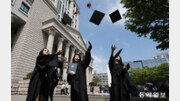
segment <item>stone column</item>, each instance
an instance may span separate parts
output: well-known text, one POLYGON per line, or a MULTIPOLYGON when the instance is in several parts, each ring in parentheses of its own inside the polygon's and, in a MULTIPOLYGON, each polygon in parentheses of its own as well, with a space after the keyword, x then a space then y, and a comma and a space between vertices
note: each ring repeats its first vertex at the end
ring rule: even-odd
POLYGON ((63 39, 63 37, 59 37, 58 40, 58 46, 57 51, 60 50, 64 49, 63 48, 64 37, 63 39))
MULTIPOLYGON (((69 52, 71 43, 70 45, 70 43, 66 43, 65 52, 66 61, 68 61, 69 57, 69 52)), ((67 63, 66 68, 64 68, 63 73, 63 80, 66 80, 67 82, 67 69, 68 65, 67 63)))
POLYGON ((72 60, 75 54, 75 49, 77 48, 73 47, 72 46, 71 53, 70 62, 72 62, 72 60))
POLYGON ((46 48, 49 50, 49 51, 51 55, 53 47, 54 41, 54 37, 56 33, 54 30, 49 30, 48 34, 49 34, 46 48))
POLYGON ((69 52, 71 43, 70 45, 70 43, 66 43, 65 52, 65 56, 67 59, 66 58, 67 62, 69 58, 69 52))
MULTIPOLYGON (((63 39, 63 37, 59 37, 58 40, 58 44, 57 51, 60 50, 64 49, 63 48, 64 37, 63 39)), ((56 69, 58 70, 58 74, 60 74, 60 68, 56 69)), ((58 55, 58 56, 61 61, 60 57, 61 59, 61 55, 58 55)))

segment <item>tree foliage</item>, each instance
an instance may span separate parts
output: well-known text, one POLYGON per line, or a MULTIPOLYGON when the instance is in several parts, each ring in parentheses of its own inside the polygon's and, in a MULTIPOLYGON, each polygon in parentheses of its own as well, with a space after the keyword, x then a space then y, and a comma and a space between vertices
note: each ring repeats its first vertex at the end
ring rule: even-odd
POLYGON ((97 85, 101 80, 98 78, 94 78, 92 82, 89 83, 90 86, 97 86, 97 85))
POLYGON ((148 33, 150 37, 150 39, 152 39, 159 44, 155 47, 158 49, 165 50, 169 48, 169 0, 122 0, 121 2, 127 10, 125 14, 122 15, 127 19, 125 23, 125 28, 131 31, 136 33, 138 36, 139 37, 143 37, 141 36, 147 37, 148 33))
POLYGON ((141 69, 139 68, 135 68, 131 67, 131 71, 130 69, 129 73, 131 77, 131 79, 134 84, 138 83, 143 85, 144 84, 148 82, 156 83, 160 82, 164 82, 168 80, 169 80, 169 65, 168 63, 164 63, 162 64, 157 67, 156 66, 151 68, 149 67, 145 67, 141 69))
POLYGON ((31 77, 33 72, 29 72, 26 76, 26 77, 23 78, 24 80, 32 78, 31 77))

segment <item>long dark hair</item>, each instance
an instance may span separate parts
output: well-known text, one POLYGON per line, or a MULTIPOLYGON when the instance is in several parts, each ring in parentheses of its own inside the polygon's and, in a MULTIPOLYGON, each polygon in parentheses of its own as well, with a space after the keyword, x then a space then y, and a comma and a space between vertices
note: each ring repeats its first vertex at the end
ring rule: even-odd
POLYGON ((76 55, 80 56, 79 57, 79 63, 81 61, 81 57, 80 54, 76 54, 75 54, 73 58, 72 62, 75 63, 74 59, 76 55))
POLYGON ((45 48, 40 51, 38 56, 43 56, 43 54, 44 56, 43 51, 48 48, 45 48))
POLYGON ((124 62, 123 64, 121 56, 116 56, 121 58, 120 59, 119 61, 118 59, 118 63, 122 66, 124 66, 124 62))

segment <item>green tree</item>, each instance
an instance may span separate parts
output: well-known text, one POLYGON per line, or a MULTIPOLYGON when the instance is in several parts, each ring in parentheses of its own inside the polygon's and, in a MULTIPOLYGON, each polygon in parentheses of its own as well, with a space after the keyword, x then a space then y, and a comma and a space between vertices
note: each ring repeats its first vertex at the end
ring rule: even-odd
POLYGON ((164 63, 162 64, 157 67, 156 66, 151 68, 150 67, 146 67, 142 68, 143 69, 131 67, 130 71, 129 72, 129 73, 131 77, 132 82, 135 84, 138 82, 138 83, 143 85, 144 84, 148 82, 156 83, 159 82, 164 82, 168 80, 169 80, 169 65, 168 63, 164 63))
POLYGON ((96 86, 97 84, 96 83, 92 81, 92 82, 89 83, 90 86, 93 87, 91 86, 96 86))
POLYGON ((156 81, 162 82, 166 82, 164 81, 169 80, 169 64, 167 63, 163 63, 165 64, 162 64, 159 66, 158 67, 156 70, 157 72, 157 77, 156 81))
POLYGON ((88 84, 91 86, 97 86, 97 83, 101 81, 100 79, 96 77, 97 78, 92 79, 94 80, 88 84))
POLYGON ((25 79, 23 80, 30 79, 33 72, 29 72, 26 76, 27 77, 22 78, 25 79))
POLYGON ((139 37, 143 37, 141 36, 147 37, 148 34, 152 40, 158 43, 159 44, 155 47, 158 49, 165 50, 169 48, 169 0, 122 0, 121 2, 127 10, 125 14, 122 15, 127 19, 125 23, 125 28, 131 31, 136 33, 138 36, 139 37))

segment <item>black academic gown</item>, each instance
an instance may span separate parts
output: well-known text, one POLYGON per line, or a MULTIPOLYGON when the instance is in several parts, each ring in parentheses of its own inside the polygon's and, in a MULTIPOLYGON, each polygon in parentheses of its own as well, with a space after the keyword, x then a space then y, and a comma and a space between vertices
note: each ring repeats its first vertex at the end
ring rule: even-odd
POLYGON ((56 66, 57 66, 58 56, 55 54, 51 54, 53 55, 46 55, 38 56, 36 60, 36 64, 33 72, 31 77, 28 89, 28 94, 26 100, 27 101, 35 101, 35 100, 39 94, 39 101, 48 101, 48 95, 50 84, 49 78, 48 77, 48 73, 50 69, 56 66))
POLYGON ((109 67, 112 79, 111 87, 110 92, 110 101, 130 101, 130 96, 132 84, 128 73, 124 68, 123 70, 123 65, 117 64, 114 63, 114 58, 115 57, 111 56, 109 62, 109 67))
POLYGON ((77 67, 76 74, 72 76, 69 73, 67 77, 68 82, 71 86, 71 101, 89 101, 88 98, 87 91, 86 76, 86 68, 87 68, 89 64, 91 59, 91 55, 89 50, 87 51, 86 51, 84 60, 79 62, 78 63, 77 67))
MULTIPOLYGON (((49 78, 51 79, 50 82, 51 80, 50 87, 49 95, 50 97, 50 101, 53 101, 53 95, 55 87, 58 85, 58 76, 59 76, 57 68, 60 68, 62 71, 63 67, 63 62, 59 60, 58 61, 58 66, 55 70, 55 68, 51 68, 49 72, 51 77, 49 78)), ((60 76, 62 76, 62 73, 60 73, 60 76)), ((61 70, 60 72, 62 72, 61 70)))

